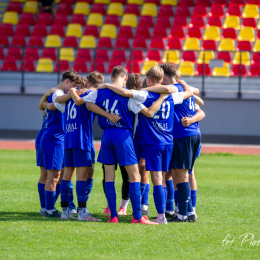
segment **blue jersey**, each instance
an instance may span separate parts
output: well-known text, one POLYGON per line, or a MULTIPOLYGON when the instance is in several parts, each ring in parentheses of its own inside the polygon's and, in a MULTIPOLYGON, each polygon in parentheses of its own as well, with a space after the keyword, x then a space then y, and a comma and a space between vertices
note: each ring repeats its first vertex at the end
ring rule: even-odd
MULTIPOLYGON (((183 101, 183 103, 175 106, 174 121, 174 128, 173 133, 174 139, 188 137, 188 136, 201 135, 198 122, 196 122, 187 127, 183 127, 181 123, 181 119, 184 117, 189 117, 189 118, 193 117, 196 113, 195 104, 195 100, 193 96, 183 101)), ((178 89, 179 92, 184 92, 183 86, 179 83, 178 84, 174 84, 178 89)))
POLYGON ((45 114, 44 119, 41 130, 39 132, 36 138, 35 143, 39 144, 41 140, 43 133, 44 135, 46 121, 47 115, 46 116, 45 114))
MULTIPOLYGON (((81 106, 76 106, 72 98, 66 102, 64 117, 65 126, 64 149, 77 148, 88 151, 91 151, 91 147, 93 139, 93 131, 92 127, 93 121, 93 112, 87 109, 86 104, 82 104, 81 106)), ((93 91, 89 90, 88 92, 81 95, 80 97, 86 96, 93 91)))

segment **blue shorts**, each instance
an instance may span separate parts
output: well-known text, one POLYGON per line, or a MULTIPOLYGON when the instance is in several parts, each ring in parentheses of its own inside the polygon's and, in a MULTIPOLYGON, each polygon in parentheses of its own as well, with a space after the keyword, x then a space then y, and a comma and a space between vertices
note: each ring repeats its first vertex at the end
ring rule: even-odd
POLYGON ((37 166, 44 167, 43 155, 40 143, 35 143, 36 153, 36 160, 37 166))
POLYGON ((172 153, 173 145, 160 145, 156 146, 145 146, 145 153, 144 151, 145 157, 146 167, 146 171, 162 171, 167 172, 169 167, 169 161, 170 163, 172 153))
POLYGON ((81 150, 83 149, 77 148, 72 148, 70 149, 65 149, 64 154, 64 167, 91 167, 92 165, 92 160, 91 151, 81 150))
POLYGON ((173 168, 172 164, 172 160, 170 160, 168 170, 172 170, 173 168))
POLYGON ((111 127, 104 130, 101 142, 101 146, 97 161, 103 164, 115 164, 118 162, 120 166, 124 166, 138 164, 133 144, 132 131, 120 128, 115 127, 111 127))
POLYGON ((95 164, 95 151, 94 140, 92 143, 91 150, 92 164, 95 164))
POLYGON ((174 144, 172 156, 172 164, 174 169, 186 169, 192 171, 199 148, 201 139, 201 135, 197 135, 195 136, 190 136, 182 138, 174 139, 174 144))
POLYGON ((144 157, 144 148, 141 143, 141 135, 137 134, 139 135, 135 135, 134 138, 133 143, 137 159, 138 163, 142 157, 143 159, 144 157))

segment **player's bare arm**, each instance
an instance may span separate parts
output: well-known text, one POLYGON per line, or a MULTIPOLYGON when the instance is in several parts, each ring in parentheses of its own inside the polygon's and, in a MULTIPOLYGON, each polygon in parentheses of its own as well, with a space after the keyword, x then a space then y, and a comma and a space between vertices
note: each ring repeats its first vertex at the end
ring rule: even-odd
POLYGON ((104 84, 97 89, 102 89, 107 88, 118 94, 122 96, 127 97, 133 98, 133 94, 131 90, 123 88, 121 86, 109 84, 108 83, 104 84))
POLYGON ((204 101, 199 97, 198 96, 194 96, 195 102, 197 105, 202 106, 204 105, 204 101))
POLYGON ((161 85, 159 84, 157 85, 145 88, 147 91, 152 92, 153 92, 161 94, 168 94, 175 93, 176 91, 176 87, 169 85, 161 85))
POLYGON ((69 93, 75 104, 79 106, 85 103, 87 103, 82 99, 84 98, 79 97, 77 93, 77 90, 75 88, 71 88, 69 91, 69 93))
POLYGON ((181 123, 183 127, 187 127, 192 124, 196 122, 198 122, 202 120, 205 116, 205 115, 204 111, 198 108, 197 110, 196 108, 196 113, 192 118, 186 117, 184 117, 181 119, 181 123))
POLYGON ((55 102, 60 103, 66 103, 70 98, 71 100, 71 96, 68 92, 68 94, 66 94, 56 97, 55 102))
POLYGON ((46 101, 44 102, 43 103, 43 107, 44 109, 48 108, 49 110, 53 111, 57 109, 54 104, 55 103, 49 103, 46 101))
POLYGON ((181 83, 184 89, 183 96, 183 100, 190 98, 192 95, 193 97, 193 93, 190 86, 188 85, 187 84, 185 81, 181 80, 178 82, 181 83))
POLYGON ((41 99, 39 104, 39 108, 40 110, 44 110, 46 108, 43 108, 43 102, 45 102, 51 94, 57 90, 57 88, 52 88, 50 89, 45 93, 41 99))

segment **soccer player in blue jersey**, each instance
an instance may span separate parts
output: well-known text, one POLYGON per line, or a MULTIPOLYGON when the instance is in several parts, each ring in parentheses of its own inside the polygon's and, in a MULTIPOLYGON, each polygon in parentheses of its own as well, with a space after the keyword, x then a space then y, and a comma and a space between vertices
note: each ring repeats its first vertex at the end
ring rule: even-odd
POLYGON ((39 106, 40 110, 46 109, 47 117, 45 127, 46 129, 41 139, 41 147, 43 154, 44 167, 47 171, 47 180, 45 186, 45 208, 46 210, 44 214, 45 217, 60 217, 60 213, 56 210, 54 206, 56 199, 56 186, 58 181, 60 177, 60 172, 62 167, 64 152, 64 134, 62 113, 59 111, 64 111, 66 105, 55 102, 56 97, 62 95, 67 92, 70 88, 75 87, 80 80, 81 82, 81 77, 73 70, 68 70, 63 73, 61 81, 57 87, 55 92, 48 97, 44 95, 41 100, 39 106))

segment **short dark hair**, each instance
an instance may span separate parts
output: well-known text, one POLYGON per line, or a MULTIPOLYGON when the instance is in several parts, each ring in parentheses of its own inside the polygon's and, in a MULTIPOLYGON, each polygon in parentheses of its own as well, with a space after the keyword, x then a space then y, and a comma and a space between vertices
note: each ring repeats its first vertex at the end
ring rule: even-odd
POLYGON ((142 84, 142 80, 141 76, 137 73, 133 73, 129 75, 127 80, 126 83, 126 88, 129 89, 134 89, 136 90, 140 88, 142 84))
POLYGON ((75 71, 72 69, 64 71, 62 77, 61 81, 63 82, 68 79, 72 82, 75 82, 77 84, 81 84, 82 82, 81 76, 75 71))
POLYGON ((117 66, 113 68, 111 76, 112 78, 116 79, 120 76, 123 77, 128 75, 128 73, 126 69, 121 66, 117 66))
POLYGON ((92 85, 98 85, 96 86, 103 84, 104 82, 104 78, 102 74, 96 71, 94 71, 90 73, 89 74, 87 77, 87 81, 92 85))
POLYGON ((167 63, 162 64, 158 65, 163 69, 164 73, 167 77, 176 77, 177 72, 176 68, 173 64, 167 63))
POLYGON ((147 88, 147 84, 146 79, 145 77, 142 84, 142 88, 147 88))

